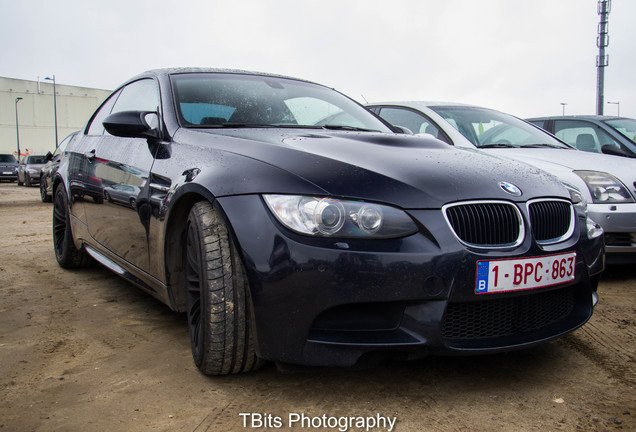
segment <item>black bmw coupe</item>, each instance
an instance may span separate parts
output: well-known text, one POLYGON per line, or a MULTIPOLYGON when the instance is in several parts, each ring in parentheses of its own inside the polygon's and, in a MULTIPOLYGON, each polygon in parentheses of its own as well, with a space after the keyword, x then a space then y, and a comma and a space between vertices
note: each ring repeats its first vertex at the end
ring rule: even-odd
POLYGON ((73 268, 99 262, 178 311, 186 312, 195 364, 206 374, 218 375, 255 370, 267 359, 282 365, 347 366, 385 356, 416 357, 428 354, 469 354, 522 348, 566 334, 584 324, 592 314, 600 272, 604 268, 602 230, 587 218, 581 194, 547 174, 518 162, 453 147, 434 139, 401 134, 354 101, 332 89, 308 81, 267 74, 215 69, 169 69, 145 72, 122 85, 98 108, 82 132, 67 147, 53 181, 53 228, 55 256, 62 267, 73 268))

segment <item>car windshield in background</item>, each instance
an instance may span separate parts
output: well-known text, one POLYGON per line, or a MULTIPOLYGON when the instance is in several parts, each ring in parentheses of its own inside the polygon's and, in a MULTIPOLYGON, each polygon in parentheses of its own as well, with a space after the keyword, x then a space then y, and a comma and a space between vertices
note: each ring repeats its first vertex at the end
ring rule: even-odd
POLYGON ((172 81, 179 120, 183 126, 192 128, 282 127, 315 128, 391 132, 388 127, 352 100, 329 88, 306 82, 268 76, 206 73, 172 75, 172 81))
POLYGON ((17 163, 17 162, 16 158, 12 155, 7 154, 4 154, 0 155, 0 163, 17 163))
POLYGON ((26 162, 28 164, 45 164, 47 161, 45 156, 37 155, 39 156, 28 156, 26 162))
POLYGON ((492 110, 472 107, 438 106, 432 106, 431 109, 441 116, 476 146, 482 148, 509 147, 540 147, 571 148, 558 140, 527 123, 512 116, 492 110))
POLYGON ((604 122, 626 137, 636 143, 636 120, 630 119, 618 119, 614 120, 608 120, 604 122))

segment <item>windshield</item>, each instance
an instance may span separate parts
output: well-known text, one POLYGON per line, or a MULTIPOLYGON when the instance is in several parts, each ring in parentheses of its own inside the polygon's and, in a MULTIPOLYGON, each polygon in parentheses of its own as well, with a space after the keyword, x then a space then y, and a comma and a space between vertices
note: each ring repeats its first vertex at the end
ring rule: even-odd
POLYGON ((17 162, 16 158, 12 155, 8 154, 0 154, 0 162, 3 163, 17 163, 17 162))
POLYGON ((180 123, 185 127, 212 128, 235 127, 280 127, 317 128, 390 132, 388 127, 358 104, 334 90, 311 83, 276 77, 225 73, 194 73, 190 74, 178 74, 171 77, 174 91, 175 103, 180 123))
POLYGON ((436 112, 476 146, 481 148, 496 147, 538 147, 571 148, 543 131, 515 117, 499 112, 483 108, 473 107, 456 107, 434 106, 430 108, 436 112))
POLYGON ((46 159, 45 156, 39 155, 35 156, 28 156, 28 157, 26 161, 27 164, 44 164, 46 163, 46 159))
POLYGON ((636 120, 630 119, 619 119, 615 120, 609 120, 605 122, 607 124, 632 141, 636 143, 636 120))

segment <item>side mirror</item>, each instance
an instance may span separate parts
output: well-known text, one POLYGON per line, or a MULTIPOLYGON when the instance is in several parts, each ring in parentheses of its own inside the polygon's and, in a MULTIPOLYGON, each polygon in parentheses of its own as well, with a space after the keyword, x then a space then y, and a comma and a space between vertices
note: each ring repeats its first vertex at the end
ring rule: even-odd
POLYGON ((45 156, 45 158, 47 161, 51 161, 53 157, 53 155, 49 150, 45 156))
POLYGON ((631 157, 631 155, 626 152, 621 148, 614 145, 608 144, 601 146, 601 149, 602 153, 612 155, 627 157, 631 157))
POLYGON ((158 124, 156 112, 140 111, 123 111, 109 115, 103 122, 104 127, 109 134, 120 137, 137 138, 160 138, 159 129, 151 127, 150 123, 158 124))

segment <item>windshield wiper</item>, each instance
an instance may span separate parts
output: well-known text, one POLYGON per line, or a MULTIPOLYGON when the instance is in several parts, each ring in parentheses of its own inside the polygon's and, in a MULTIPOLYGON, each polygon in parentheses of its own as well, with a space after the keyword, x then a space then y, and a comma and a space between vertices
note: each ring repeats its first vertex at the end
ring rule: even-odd
POLYGON ((327 125, 322 125, 322 128, 330 130, 341 130, 352 131, 373 132, 379 132, 379 130, 375 130, 358 127, 351 126, 345 125, 337 125, 325 124, 327 125))
POLYGON ((202 128, 266 128, 277 127, 272 125, 266 124, 258 124, 242 123, 238 123, 224 122, 226 123, 214 124, 207 124, 193 125, 189 127, 202 128))
POLYGON ((477 147, 481 149, 484 148, 516 148, 517 146, 511 144, 497 143, 496 144, 492 144, 480 145, 477 147))
POLYGON ((565 149, 569 149, 568 147, 556 145, 554 144, 547 144, 543 143, 545 144, 530 144, 519 146, 522 148, 546 148, 544 147, 550 148, 565 149))

